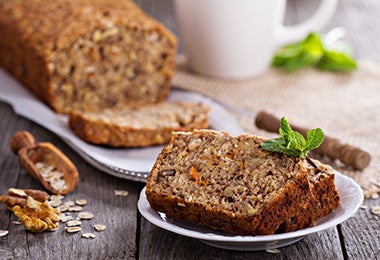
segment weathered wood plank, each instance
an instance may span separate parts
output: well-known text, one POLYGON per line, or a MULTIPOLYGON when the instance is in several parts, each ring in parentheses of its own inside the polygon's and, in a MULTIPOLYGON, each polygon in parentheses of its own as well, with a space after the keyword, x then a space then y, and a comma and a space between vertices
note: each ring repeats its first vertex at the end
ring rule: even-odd
POLYGON ((343 259, 343 254, 340 248, 339 236, 335 227, 328 230, 307 236, 302 240, 295 244, 285 247, 279 249, 280 253, 275 254, 264 251, 254 251, 250 252, 226 250, 212 247, 205 244, 196 239, 186 237, 175 234, 157 227, 151 224, 143 218, 141 224, 139 259, 203 259, 206 255, 208 259, 289 259, 290 255, 292 259, 305 259, 305 256, 312 256, 316 259, 343 259))
POLYGON ((366 199, 364 202, 365 208, 360 209, 354 216, 345 222, 340 225, 340 231, 342 235, 345 248, 348 259, 380 259, 380 216, 371 213, 371 207, 376 206, 380 206, 380 198, 376 199, 366 199))

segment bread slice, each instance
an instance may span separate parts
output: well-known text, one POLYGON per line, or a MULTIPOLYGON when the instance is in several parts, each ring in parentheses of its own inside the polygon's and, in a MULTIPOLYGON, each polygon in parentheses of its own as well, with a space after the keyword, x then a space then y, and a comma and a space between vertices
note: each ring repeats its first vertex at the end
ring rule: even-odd
POLYGON ((163 144, 167 143, 170 139, 172 131, 190 131, 196 128, 207 128, 209 125, 208 121, 209 107, 201 103, 169 102, 159 103, 160 104, 133 107, 126 107, 122 109, 108 109, 101 112, 84 112, 72 111, 69 115, 69 125, 76 135, 87 142, 115 147, 140 147, 163 144))
POLYGON ((263 150, 260 145, 266 138, 244 134, 234 137, 225 132, 219 132, 211 130, 195 130, 191 132, 176 132, 159 155, 147 181, 146 192, 147 198, 152 208, 158 211, 163 212, 169 217, 186 220, 218 230, 241 235, 261 235, 288 232, 312 226, 316 220, 334 210, 339 203, 339 196, 332 180, 334 175, 331 167, 321 166, 323 173, 319 178, 314 178, 319 173, 314 169, 309 167, 309 163, 305 160, 263 150), (317 200, 331 197, 332 205, 327 207, 330 202, 326 201, 316 210, 317 200), (322 197, 317 197, 314 193, 320 194, 326 192, 322 197), (325 182, 326 177, 330 180, 325 182))
POLYGON ((173 75, 176 52, 176 38, 165 26, 147 14, 132 1, 118 0, 62 0, 58 1, 42 0, 25 1, 21 0, 0 1, 0 64, 37 96, 57 112, 66 114, 73 109, 91 111, 137 103, 141 104, 162 102, 167 96, 170 89, 170 81, 173 75))

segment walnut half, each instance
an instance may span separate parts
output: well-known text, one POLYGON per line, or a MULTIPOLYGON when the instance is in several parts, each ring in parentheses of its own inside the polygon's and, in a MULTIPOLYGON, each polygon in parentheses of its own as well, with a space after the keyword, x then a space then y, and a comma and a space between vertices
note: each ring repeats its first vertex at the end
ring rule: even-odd
POLYGON ((47 200, 49 196, 45 192, 38 190, 23 190, 11 188, 9 189, 7 194, 0 196, 0 200, 6 208, 10 210, 18 217, 20 222, 26 229, 36 233, 45 231, 46 230, 53 230, 59 227, 59 210, 51 207, 47 200))

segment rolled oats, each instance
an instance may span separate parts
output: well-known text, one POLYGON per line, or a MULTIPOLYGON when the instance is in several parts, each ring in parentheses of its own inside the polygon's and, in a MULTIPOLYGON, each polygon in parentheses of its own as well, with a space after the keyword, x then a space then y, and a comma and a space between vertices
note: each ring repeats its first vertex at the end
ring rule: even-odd
POLYGON ((128 196, 129 192, 126 190, 114 190, 114 194, 117 196, 128 196))
POLYGON ((5 236, 9 234, 9 231, 7 230, 0 230, 0 237, 1 237, 5 236))
POLYGON ((83 207, 81 206, 72 206, 74 207, 70 207, 69 210, 70 211, 78 212, 83 210, 83 207))
POLYGON ((83 206, 87 204, 87 200, 83 199, 78 199, 80 200, 76 200, 75 203, 76 204, 80 206, 83 206))
POLYGON ((64 223, 69 221, 73 219, 73 216, 72 215, 60 214, 60 221, 64 223))
POLYGON ((96 224, 93 226, 96 231, 101 232, 105 230, 106 228, 106 226, 102 224, 96 224))
POLYGON ((83 233, 82 236, 84 238, 89 238, 93 239, 96 238, 96 235, 92 233, 83 233))
POLYGON ((61 212, 65 212, 70 210, 70 207, 67 205, 61 205, 56 208, 57 209, 61 212))
POLYGON ((78 215, 79 218, 81 219, 88 220, 94 218, 94 215, 92 213, 88 212, 80 212, 78 215))
POLYGON ((82 230, 81 227, 76 226, 74 227, 70 227, 66 228, 66 232, 70 233, 74 233, 78 232, 82 230))
POLYGON ((380 206, 375 206, 371 208, 371 213, 377 215, 379 215, 380 217, 380 206))
POLYGON ((71 220, 67 222, 66 225, 68 227, 82 226, 80 225, 82 224, 81 221, 75 220, 71 220))

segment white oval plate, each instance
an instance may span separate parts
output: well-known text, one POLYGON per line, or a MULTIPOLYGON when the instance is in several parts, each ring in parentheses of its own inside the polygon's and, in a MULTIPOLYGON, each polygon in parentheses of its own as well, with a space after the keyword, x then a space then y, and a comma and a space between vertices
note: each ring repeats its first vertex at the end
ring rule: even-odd
POLYGON ((264 250, 278 248, 292 244, 300 240, 307 235, 333 227, 343 222, 353 215, 359 208, 362 203, 364 198, 362 190, 358 184, 352 179, 338 172, 335 172, 335 183, 341 199, 341 203, 335 211, 319 221, 316 226, 296 231, 281 234, 257 236, 238 236, 220 232, 184 221, 179 221, 167 218, 164 213, 158 212, 152 209, 146 198, 145 188, 141 191, 140 198, 138 202, 138 208, 141 214, 150 222, 155 225, 164 229, 181 235, 198 239, 207 244, 215 247, 232 250, 249 251, 264 250))

